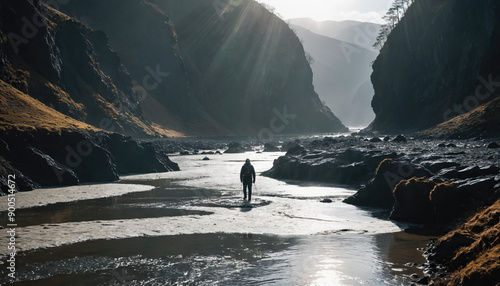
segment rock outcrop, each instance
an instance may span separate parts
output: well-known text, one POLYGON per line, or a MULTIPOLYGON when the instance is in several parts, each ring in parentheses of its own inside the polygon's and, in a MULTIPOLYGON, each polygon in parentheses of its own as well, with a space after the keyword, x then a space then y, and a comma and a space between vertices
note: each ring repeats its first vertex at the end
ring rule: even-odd
POLYGON ((263 175, 281 179, 315 181, 349 185, 359 187, 357 193, 345 199, 346 203, 362 206, 382 208, 392 211, 390 218, 395 220, 444 227, 484 206, 489 206, 500 197, 500 169, 497 165, 500 157, 496 149, 490 149, 485 142, 471 140, 448 142, 442 148, 436 147, 443 142, 434 140, 409 139, 378 142, 374 143, 358 135, 354 136, 315 140, 307 144, 291 147, 286 154, 275 160, 271 169, 263 173, 263 175))
POLYGON ((139 144, 131 139, 118 134, 101 132, 93 133, 85 133, 78 130, 53 132, 42 129, 40 130, 19 132, 15 130, 3 131, 0 143, 0 151, 2 170, 0 174, 0 189, 5 192, 7 188, 7 175, 12 174, 16 175, 16 181, 19 191, 26 191, 41 187, 52 186, 65 186, 91 182, 108 182, 117 180, 119 174, 162 172, 179 170, 178 165, 170 161, 168 156, 156 150, 147 144, 139 144))
MULTIPOLYGON (((478 2, 471 0, 460 1, 454 0, 423 0, 415 1, 388 37, 386 42, 373 66, 372 82, 375 90, 372 106, 376 114, 376 118, 370 129, 391 132, 421 130, 429 128, 467 112, 489 102, 499 94, 498 86, 500 54, 498 47, 500 40, 500 9, 497 0, 490 0, 478 2)), ((488 127, 487 122, 483 122, 482 132, 498 128, 498 122, 488 127)), ((459 128, 456 122, 445 128, 459 128)))
POLYGON ((315 140, 311 142, 304 147, 299 145, 289 148, 285 156, 282 156, 275 160, 272 169, 262 173, 263 175, 279 179, 300 180, 304 180, 342 184, 357 185, 367 181, 372 177, 378 165, 385 159, 399 157, 396 153, 372 151, 358 138, 343 138, 335 139, 326 137, 322 140, 315 140), (351 147, 358 143, 361 144, 356 148, 351 147))
POLYGON ((0 12, 0 24, 5 41, 2 44, 2 59, 3 71, 0 79, 13 87, 48 106, 74 119, 85 122, 101 129, 137 136, 152 136, 156 134, 148 121, 143 118, 142 110, 138 104, 138 97, 132 89, 132 80, 123 67, 117 55, 109 47, 107 37, 104 33, 92 30, 78 22, 38 1, 16 0, 4 0, 0 12))

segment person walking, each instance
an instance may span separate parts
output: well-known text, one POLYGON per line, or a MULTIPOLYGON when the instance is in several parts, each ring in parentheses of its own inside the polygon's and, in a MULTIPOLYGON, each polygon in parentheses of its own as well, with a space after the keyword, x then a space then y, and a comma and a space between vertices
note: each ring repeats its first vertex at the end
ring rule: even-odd
POLYGON ((243 184, 244 201, 245 200, 247 199, 247 187, 248 189, 248 201, 251 201, 252 189, 252 183, 255 183, 255 179, 256 177, 254 168, 251 164, 249 159, 246 159, 245 163, 242 167, 240 173, 240 180, 243 184))

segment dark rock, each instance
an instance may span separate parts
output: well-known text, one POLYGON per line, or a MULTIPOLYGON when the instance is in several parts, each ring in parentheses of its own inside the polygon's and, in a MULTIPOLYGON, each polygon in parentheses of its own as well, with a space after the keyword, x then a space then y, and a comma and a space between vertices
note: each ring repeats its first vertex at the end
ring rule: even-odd
MULTIPOLYGON (((3 133, 3 141, 7 143, 9 152, 0 154, 5 160, 5 164, 16 177, 20 190, 28 190, 42 186, 64 186, 87 182, 110 182, 118 179, 118 172, 131 173, 141 172, 146 173, 161 171, 179 170, 177 164, 171 162, 165 154, 156 151, 152 144, 135 142, 129 138, 117 134, 97 133, 86 133, 63 131, 54 133, 42 130, 31 132, 24 132, 12 131, 3 133), (36 163, 36 168, 31 167, 36 163)), ((5 182, 1 181, 2 190, 5 190, 5 182)))
POLYGON ((456 167, 460 166, 460 164, 456 162, 447 161, 441 162, 426 163, 422 165, 433 173, 437 173, 442 170, 445 169, 456 167))
POLYGON ((184 156, 189 155, 190 155, 189 151, 182 151, 180 152, 179 153, 179 154, 184 156))
POLYGON ((330 203, 334 202, 330 199, 324 199, 319 202, 326 203, 330 203))
POLYGON ((237 142, 231 142, 230 144, 229 142, 228 148, 224 153, 232 154, 237 153, 244 153, 248 151, 248 146, 245 146, 244 144, 237 142))
POLYGON ((175 163, 171 162, 169 158, 165 155, 156 151, 152 143, 139 143, 133 140, 129 137, 125 137, 118 134, 111 134, 104 137, 102 141, 106 149, 111 153, 113 161, 119 174, 147 173, 156 172, 178 171, 180 167, 175 163))
POLYGON ((207 161, 211 159, 207 157, 206 158, 205 156, 202 160, 207 161))
POLYGON ((439 146, 438 147, 442 148, 446 147, 446 144, 445 143, 441 143, 437 145, 439 146))
POLYGON ((375 143, 382 142, 382 140, 381 139, 377 137, 374 137, 370 139, 370 142, 375 143))
POLYGON ((432 223, 434 220, 434 207, 431 203, 429 197, 430 193, 437 184, 425 178, 413 178, 409 180, 401 181, 396 187, 393 192, 395 200, 395 204, 392 212, 390 216, 390 219, 415 223, 432 223))
POLYGON ((297 140, 286 142, 282 145, 281 151, 286 152, 287 152, 291 149, 295 147, 300 146, 300 142, 301 143, 299 139, 295 139, 297 140))
POLYGON ((401 135, 396 136, 392 141, 393 142, 407 142, 407 141, 406 137, 400 134, 401 135))
POLYGON ((458 178, 463 179, 471 178, 476 177, 490 175, 496 175, 500 172, 500 168, 497 167, 493 165, 489 166, 480 168, 481 167, 476 166, 472 166, 465 169, 459 171, 458 174, 458 178))
POLYGON ((386 137, 385 136, 383 140, 385 141, 383 142, 388 142, 392 139, 388 136, 387 136, 386 137))
POLYGON ((342 153, 338 155, 337 159, 344 162, 349 163, 359 162, 363 161, 364 157, 365 157, 365 153, 362 151, 349 148, 342 153))
POLYGON ((492 142, 486 147, 492 149, 496 149, 500 148, 500 145, 499 144, 495 142, 492 142))
POLYGON ((18 157, 23 161, 17 161, 16 163, 19 167, 18 169, 25 174, 29 174, 31 180, 38 182, 41 186, 66 186, 77 185, 79 182, 77 175, 69 168, 57 162, 48 155, 43 153, 43 152, 32 147, 29 147, 23 155, 18 157), (38 172, 31 172, 30 167, 34 165, 37 166, 38 172))
POLYGON ((305 155, 307 152, 305 148, 299 145, 298 145, 289 149, 286 155, 305 155))
POLYGON ((337 139, 330 137, 326 137, 322 140, 325 142, 329 144, 335 144, 339 142, 337 139))
POLYGON ((13 179, 8 177, 13 174, 15 179, 15 184, 16 190, 21 192, 28 191, 41 187, 41 185, 33 181, 18 170, 12 167, 5 159, 0 156, 0 190, 1 188, 0 196, 5 194, 9 191, 8 179, 13 179))
POLYGON ((264 148, 263 152, 279 152, 280 150, 279 148, 274 145, 270 143, 266 143, 264 144, 264 148))
POLYGON ((393 194, 393 190, 400 181, 414 177, 428 177, 432 174, 423 168, 416 166, 416 167, 404 162, 398 162, 391 159, 385 159, 379 165, 373 178, 367 185, 363 187, 354 195, 344 200, 344 202, 356 205, 385 208, 388 209, 392 209, 395 201, 393 194))
MULTIPOLYGON (((361 181, 362 179, 366 178, 370 171, 365 163, 361 162, 352 163, 347 165, 341 165, 337 167, 331 176, 331 182, 342 184, 347 184, 351 185, 361 181)), ((328 167, 326 167, 328 171, 328 167)))
POLYGON ((442 264, 448 262, 451 258, 455 257, 456 252, 461 248, 469 245, 474 242, 473 233, 454 232, 447 240, 441 241, 433 246, 431 250, 432 255, 431 258, 432 260, 442 264))
MULTIPOLYGON (((366 154, 363 160, 367 166, 369 170, 376 170, 377 168, 383 160, 388 159, 395 159, 399 157, 397 153, 393 152, 388 154, 382 154, 370 152, 371 153, 366 154)), ((374 171, 370 171, 373 172, 374 174, 374 171)))
POLYGON ((428 285, 430 281, 428 277, 424 277, 420 279, 415 282, 417 284, 424 285, 428 285))

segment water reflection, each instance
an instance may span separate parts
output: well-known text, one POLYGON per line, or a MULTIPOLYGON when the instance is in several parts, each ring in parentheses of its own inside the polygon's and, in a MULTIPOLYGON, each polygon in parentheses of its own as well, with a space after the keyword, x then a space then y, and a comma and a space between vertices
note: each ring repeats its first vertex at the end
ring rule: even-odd
MULTIPOLYGON (((103 240, 80 243, 54 248, 49 251, 34 251, 23 254, 18 257, 19 264, 17 285, 196 285, 401 285, 410 283, 409 277, 394 272, 393 268, 404 268, 409 273, 415 270, 404 265, 412 259, 418 258, 418 250, 410 251, 403 246, 410 242, 413 246, 426 242, 403 234, 385 235, 352 234, 336 235, 287 237, 257 235, 248 234, 225 234, 185 235, 150 238, 150 237, 115 240, 103 240), (128 277, 126 283, 120 283, 116 276, 128 277)), ((0 278, 0 283, 5 283, 4 278, 0 278)))

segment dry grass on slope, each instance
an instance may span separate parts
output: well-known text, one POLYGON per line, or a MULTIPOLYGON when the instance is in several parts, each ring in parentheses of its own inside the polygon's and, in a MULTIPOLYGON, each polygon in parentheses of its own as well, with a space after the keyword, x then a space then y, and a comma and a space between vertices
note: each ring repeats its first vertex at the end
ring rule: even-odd
POLYGON ((463 241, 465 237, 471 242, 459 248, 454 252, 454 256, 449 263, 449 267, 452 272, 448 279, 442 281, 437 285, 500 285, 500 201, 498 201, 490 207, 480 212, 458 229, 439 239, 435 245, 444 244, 452 245, 454 239, 459 239, 463 241))
POLYGON ((422 135, 426 136, 430 135, 435 136, 460 136, 460 138, 464 138, 477 136, 494 137, 500 136, 500 97, 498 97, 489 102, 478 107, 465 114, 460 115, 421 133, 422 135))
POLYGON ((20 131, 31 131, 39 129, 44 129, 53 132, 59 132, 63 130, 98 131, 102 130, 77 120, 71 118, 47 106, 39 101, 20 91, 5 82, 0 80, 0 131, 12 129, 20 131))

